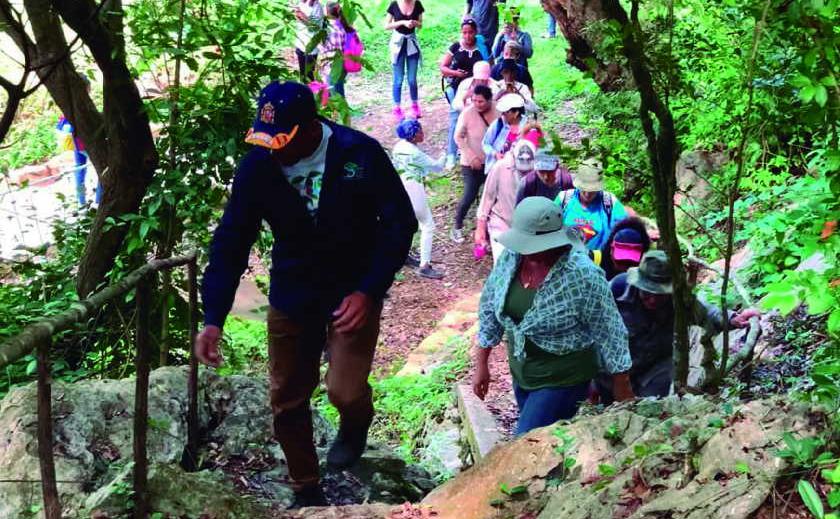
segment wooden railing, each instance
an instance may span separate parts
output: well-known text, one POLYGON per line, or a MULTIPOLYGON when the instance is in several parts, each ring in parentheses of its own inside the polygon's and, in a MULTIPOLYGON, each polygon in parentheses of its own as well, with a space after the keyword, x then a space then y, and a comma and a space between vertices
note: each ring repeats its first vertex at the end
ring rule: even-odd
MULTIPOLYGON (((135 368, 136 372, 135 405, 133 421, 134 491, 134 518, 146 518, 150 512, 147 491, 148 460, 146 449, 148 422, 148 397, 150 362, 150 307, 152 303, 153 281, 150 276, 156 272, 186 265, 188 270, 190 345, 194 344, 198 321, 197 269, 196 252, 182 256, 152 260, 116 283, 105 288, 86 299, 72 304, 70 309, 54 317, 38 321, 28 326, 19 334, 0 345, 0 369, 35 351, 37 352, 38 432, 38 450, 45 515, 47 519, 61 519, 61 508, 57 488, 53 451, 50 366, 49 355, 53 336, 83 321, 93 312, 115 298, 136 288, 135 301, 137 311, 135 368)), ((198 443, 198 418, 197 395, 198 389, 197 362, 191 345, 188 381, 187 445, 184 458, 185 470, 196 470, 198 443)))

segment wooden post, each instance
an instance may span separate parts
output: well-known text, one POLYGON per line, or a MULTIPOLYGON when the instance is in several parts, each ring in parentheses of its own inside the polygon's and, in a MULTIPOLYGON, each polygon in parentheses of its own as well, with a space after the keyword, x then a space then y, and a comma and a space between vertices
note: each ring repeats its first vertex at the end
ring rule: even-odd
POLYGON ((134 519, 147 519, 149 509, 147 490, 148 465, 146 443, 148 423, 148 396, 150 352, 150 328, 151 281, 145 277, 138 282, 135 297, 137 313, 136 330, 136 351, 135 364, 136 376, 133 442, 134 464, 134 519))
POLYGON ((188 403, 187 426, 188 430, 187 447, 182 463, 185 470, 194 471, 198 469, 198 459, 197 461, 199 436, 198 405, 198 364, 195 352, 195 340, 198 330, 197 260, 194 258, 188 265, 189 301, 190 356, 189 361, 188 386, 188 403))
POLYGON ((61 508, 57 489, 53 450, 53 437, 51 407, 51 388, 49 354, 51 347, 52 341, 49 337, 39 342, 37 348, 37 368, 38 378, 37 382, 38 402, 38 452, 41 476, 41 482, 45 515, 46 519, 61 519, 61 508))

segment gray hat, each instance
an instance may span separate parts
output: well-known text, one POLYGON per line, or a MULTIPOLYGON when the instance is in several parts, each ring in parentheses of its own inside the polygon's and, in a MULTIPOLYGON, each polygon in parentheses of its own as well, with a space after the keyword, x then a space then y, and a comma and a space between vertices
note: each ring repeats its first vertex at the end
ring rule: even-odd
POLYGON ((582 191, 591 192, 604 191, 603 169, 601 163, 596 159, 591 158, 583 161, 579 166, 574 177, 573 182, 574 187, 582 191))
POLYGON ((559 160, 556 156, 549 154, 545 149, 539 149, 536 155, 535 169, 539 171, 551 171, 556 170, 559 164, 559 160))
POLYGON ((524 198, 516 207, 513 214, 511 228, 499 236, 498 240, 502 245, 516 253, 527 255, 541 252, 566 245, 572 245, 577 242, 572 229, 563 226, 562 210, 553 201, 544 197, 535 196, 524 198))
POLYGON ((668 257, 665 252, 657 250, 653 250, 646 253, 642 258, 639 267, 631 267, 627 272, 627 281, 630 285, 646 292, 657 294, 671 294, 673 290, 672 278, 669 261, 668 257))

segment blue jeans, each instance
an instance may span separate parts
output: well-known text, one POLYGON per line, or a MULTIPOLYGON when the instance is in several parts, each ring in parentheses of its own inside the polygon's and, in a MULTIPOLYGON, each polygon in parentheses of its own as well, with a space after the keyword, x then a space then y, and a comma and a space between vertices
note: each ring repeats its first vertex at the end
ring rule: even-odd
POLYGON ((405 77, 407 75, 410 96, 412 101, 416 102, 418 99, 418 90, 417 75, 420 58, 419 52, 411 56, 407 56, 407 46, 405 43, 397 57, 396 63, 392 65, 393 75, 392 97, 395 105, 400 105, 402 88, 405 77))
POLYGON ((452 108, 452 104, 455 94, 455 89, 451 87, 446 87, 445 94, 450 106, 449 109, 449 125, 447 149, 447 156, 455 156, 458 150, 454 138, 455 129, 460 112, 452 108))
MULTIPOLYGON (((83 206, 86 202, 85 181, 87 170, 87 165, 88 157, 86 152, 82 151, 74 150, 74 156, 76 168, 75 173, 76 191, 78 204, 83 206)), ((101 184, 97 183, 95 198, 97 205, 101 202, 102 191, 101 184)))
POLYGON ((542 388, 532 391, 528 391, 521 388, 514 381, 513 386, 515 398, 520 412, 515 434, 519 436, 533 429, 550 425, 561 419, 570 419, 576 414, 581 402, 587 398, 589 381, 575 386, 542 388))
POLYGON ((556 21, 552 14, 548 13, 547 14, 548 18, 547 29, 548 34, 551 38, 556 36, 556 21))

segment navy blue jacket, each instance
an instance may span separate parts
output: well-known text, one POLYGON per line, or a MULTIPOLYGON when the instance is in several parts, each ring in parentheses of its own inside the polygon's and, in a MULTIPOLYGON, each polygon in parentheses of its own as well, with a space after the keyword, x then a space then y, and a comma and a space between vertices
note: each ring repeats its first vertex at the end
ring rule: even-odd
POLYGON ((325 171, 316 216, 310 215, 303 197, 290 185, 282 171, 271 158, 268 149, 255 146, 240 162, 226 209, 212 240, 208 265, 203 277, 202 292, 206 324, 221 327, 231 308, 240 277, 247 267, 250 250, 257 237, 263 221, 267 222, 274 236, 269 299, 271 305, 294 319, 323 319, 337 307, 343 297, 358 290, 380 301, 393 282, 394 275, 404 264, 417 224, 410 201, 390 160, 378 142, 364 133, 324 120, 333 132, 328 143, 325 171))

